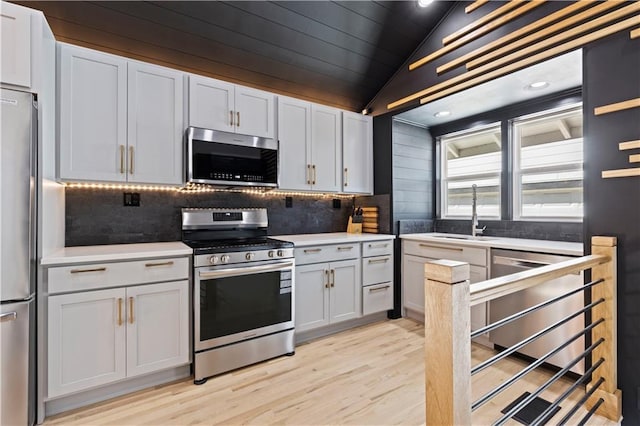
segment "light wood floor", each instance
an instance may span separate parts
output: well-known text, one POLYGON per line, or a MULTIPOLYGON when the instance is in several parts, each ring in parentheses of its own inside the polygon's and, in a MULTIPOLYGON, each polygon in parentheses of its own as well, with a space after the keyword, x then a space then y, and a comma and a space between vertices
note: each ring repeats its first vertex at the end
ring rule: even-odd
MULTIPOLYGON (((302 425, 329 424, 383 425, 392 424, 424 424, 424 410, 423 325, 407 319, 401 319, 372 324, 298 346, 294 357, 282 357, 209 379, 205 385, 197 386, 187 380, 150 389, 48 418, 46 425, 109 425, 284 424, 302 425)), ((473 424, 489 424, 500 416, 499 411, 524 391, 533 389, 549 378, 550 374, 533 372, 517 383, 518 390, 508 390, 473 414, 473 424)), ((498 363, 499 367, 486 370, 473 377, 473 394, 474 400, 525 366, 524 362, 510 359, 498 363)), ((489 357, 493 352, 474 344, 472 351, 473 363, 489 357)), ((552 386, 542 397, 552 401, 569 382, 552 386)), ((609 425, 614 424, 600 418, 591 418, 589 425, 609 425)), ((565 400, 562 411, 554 418, 555 422, 574 404, 565 400)), ((572 420, 575 425, 582 416, 579 412, 572 420)))

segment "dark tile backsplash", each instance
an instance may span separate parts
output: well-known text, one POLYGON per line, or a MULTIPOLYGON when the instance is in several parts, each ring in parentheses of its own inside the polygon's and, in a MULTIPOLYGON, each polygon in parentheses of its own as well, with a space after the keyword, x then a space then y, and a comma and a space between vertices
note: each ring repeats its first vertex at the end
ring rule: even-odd
MULTIPOLYGON (((519 221, 491 221, 479 220, 479 227, 487 226, 483 235, 488 236, 533 239, 562 241, 569 242, 583 242, 583 224, 572 222, 541 222, 519 221)), ((434 223, 434 231, 448 233, 471 234, 471 220, 452 220, 436 219, 434 223)))
MULTIPOLYGON (((347 226, 348 218, 353 208, 353 198, 341 198, 341 207, 337 209, 333 207, 333 198, 321 196, 292 196, 292 208, 285 208, 285 195, 265 195, 227 192, 187 193, 168 191, 140 191, 141 201, 139 207, 123 207, 123 190, 75 188, 66 188, 66 246, 173 241, 178 241, 181 237, 181 207, 263 207, 268 209, 269 226, 268 231, 270 235, 296 234, 330 232, 344 232, 347 226)), ((380 215, 388 215, 388 200, 379 200, 375 197, 357 197, 357 204, 371 206, 381 204, 380 215)), ((380 231, 388 234, 388 229, 380 231)))

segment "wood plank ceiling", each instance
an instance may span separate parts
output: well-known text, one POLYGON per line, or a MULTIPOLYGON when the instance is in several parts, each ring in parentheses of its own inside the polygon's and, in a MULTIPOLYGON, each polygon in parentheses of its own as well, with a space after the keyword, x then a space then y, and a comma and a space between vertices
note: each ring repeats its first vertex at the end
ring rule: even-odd
POLYGON ((229 2, 207 1, 103 1, 97 2, 75 1, 16 1, 25 6, 43 11, 58 40, 266 90, 359 112, 370 101, 453 6, 455 2, 436 2, 427 8, 419 8, 415 1, 233 1, 229 2))

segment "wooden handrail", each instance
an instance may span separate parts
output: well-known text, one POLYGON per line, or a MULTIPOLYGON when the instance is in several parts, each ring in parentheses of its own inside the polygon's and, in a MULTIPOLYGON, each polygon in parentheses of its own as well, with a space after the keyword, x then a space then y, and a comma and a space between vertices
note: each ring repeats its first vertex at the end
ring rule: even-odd
POLYGON ((610 258, 604 255, 590 255, 521 272, 502 277, 496 278, 473 284, 470 287, 470 304, 473 306, 547 282, 565 275, 577 273, 601 264, 608 262, 610 258))

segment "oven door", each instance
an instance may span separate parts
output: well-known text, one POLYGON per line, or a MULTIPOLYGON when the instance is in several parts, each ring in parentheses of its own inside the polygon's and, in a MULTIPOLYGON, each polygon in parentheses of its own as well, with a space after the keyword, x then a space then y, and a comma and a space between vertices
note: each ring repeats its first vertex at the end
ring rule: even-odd
POLYGON ((294 263, 292 259, 287 261, 262 262, 253 266, 243 266, 233 265, 221 267, 207 267, 197 268, 194 278, 194 306, 195 331, 194 341, 196 351, 208 349, 268 334, 294 328, 294 322, 294 263))

